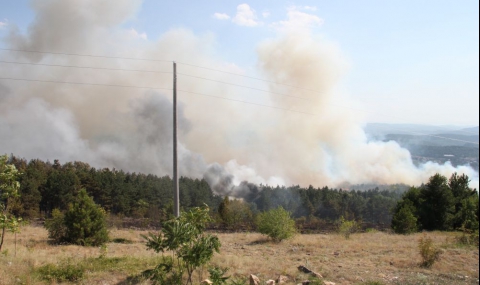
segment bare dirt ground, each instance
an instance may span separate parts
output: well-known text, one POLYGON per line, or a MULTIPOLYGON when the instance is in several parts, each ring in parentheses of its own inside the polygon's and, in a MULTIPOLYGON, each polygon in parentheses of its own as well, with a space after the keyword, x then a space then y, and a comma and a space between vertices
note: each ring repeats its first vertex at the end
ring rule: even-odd
MULTIPOLYGON (((324 279, 340 285, 359 284, 376 281, 380 284, 479 284, 479 251, 477 247, 459 246, 455 240, 459 233, 436 232, 404 236, 379 232, 354 234, 349 240, 338 234, 322 234, 298 235, 293 239, 279 243, 274 243, 258 233, 217 233, 222 243, 221 253, 214 256, 211 264, 229 268, 228 275, 233 279, 241 280, 254 273, 262 280, 275 279, 281 274, 289 277, 289 284, 297 284, 309 277, 298 271, 297 266, 303 265, 323 275, 324 279), (418 249, 418 239, 424 235, 431 238, 435 244, 443 249, 442 258, 429 269, 420 267, 421 258, 418 249)), ((48 243, 46 230, 41 227, 25 226, 17 236, 15 249, 14 235, 7 234, 3 250, 0 256, 0 284, 56 284, 55 281, 45 281, 35 270, 46 264, 84 264, 99 257, 102 253, 101 248, 66 245, 55 246, 48 243)), ((111 265, 88 269, 83 279, 76 283, 83 284, 150 284, 145 281, 137 281, 133 278, 145 269, 153 268, 158 260, 158 254, 147 250, 141 235, 147 231, 127 230, 111 230, 110 235, 112 239, 123 239, 130 243, 108 243, 105 255, 111 265)), ((195 281, 208 276, 205 267, 200 274, 195 274, 195 281)))

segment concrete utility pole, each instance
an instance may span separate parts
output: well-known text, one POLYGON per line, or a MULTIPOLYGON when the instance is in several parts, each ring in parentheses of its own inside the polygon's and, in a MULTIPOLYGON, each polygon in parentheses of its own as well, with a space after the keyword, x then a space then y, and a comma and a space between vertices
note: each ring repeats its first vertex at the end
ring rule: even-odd
POLYGON ((174 209, 174 213, 175 217, 180 217, 179 194, 178 169, 178 164, 177 157, 178 159, 177 150, 177 88, 176 83, 177 79, 176 70, 176 64, 177 63, 173 62, 173 179, 174 209))

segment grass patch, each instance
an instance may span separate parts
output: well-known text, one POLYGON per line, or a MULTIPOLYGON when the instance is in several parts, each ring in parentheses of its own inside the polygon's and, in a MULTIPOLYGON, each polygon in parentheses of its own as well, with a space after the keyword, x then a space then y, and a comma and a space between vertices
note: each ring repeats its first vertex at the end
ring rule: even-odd
POLYGON ((111 239, 112 244, 113 243, 124 244, 133 244, 133 241, 130 240, 125 238, 113 238, 115 239, 111 239))
POLYGON ((83 279, 85 275, 85 269, 80 265, 72 264, 69 262, 63 265, 49 264, 43 266, 37 269, 38 274, 40 275, 41 279, 52 282, 56 281, 57 282, 67 282, 65 281, 75 282, 79 281, 83 279))
POLYGON ((95 273, 108 272, 120 272, 132 275, 138 274, 146 268, 154 266, 159 262, 159 257, 145 258, 121 257, 105 257, 103 258, 87 258, 74 263, 70 260, 56 264, 47 264, 34 270, 34 274, 40 277, 40 279, 52 282, 75 282, 83 280, 88 275, 94 275, 95 273))

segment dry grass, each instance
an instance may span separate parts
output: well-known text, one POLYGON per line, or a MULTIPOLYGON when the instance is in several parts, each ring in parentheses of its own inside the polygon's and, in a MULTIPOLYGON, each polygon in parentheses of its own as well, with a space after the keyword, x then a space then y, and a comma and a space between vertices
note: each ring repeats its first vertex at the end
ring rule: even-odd
MULTIPOLYGON (((304 265, 322 274, 328 280, 340 284, 361 284, 367 281, 378 281, 385 284, 479 284, 479 252, 477 248, 456 246, 455 239, 456 233, 426 233, 435 243, 443 248, 444 252, 440 259, 430 270, 419 267, 421 260, 418 250, 418 240, 423 234, 404 236, 378 232, 372 233, 354 234, 348 241, 336 234, 326 235, 299 235, 291 240, 280 243, 273 243, 257 233, 218 234, 222 244, 221 253, 214 257, 213 264, 230 268, 228 274, 239 279, 254 273, 263 280, 274 278, 281 274, 289 276, 293 283, 307 278, 296 269, 300 265, 304 265)), ((0 284, 50 284, 35 274, 35 269, 47 264, 61 264, 69 261, 75 264, 85 263, 100 256, 101 248, 72 246, 55 246, 47 244, 47 231, 40 227, 26 226, 17 237, 17 248, 15 257, 14 236, 7 234, 3 254, 0 254, 0 284)), ((88 270, 82 284, 148 284, 144 282, 137 283, 128 281, 143 270, 154 266, 158 259, 158 255, 151 251, 147 251, 141 235, 147 232, 123 230, 112 230, 110 234, 111 238, 124 239, 132 243, 108 243, 107 258, 118 257, 121 262, 105 268, 97 265, 92 270, 88 270)))

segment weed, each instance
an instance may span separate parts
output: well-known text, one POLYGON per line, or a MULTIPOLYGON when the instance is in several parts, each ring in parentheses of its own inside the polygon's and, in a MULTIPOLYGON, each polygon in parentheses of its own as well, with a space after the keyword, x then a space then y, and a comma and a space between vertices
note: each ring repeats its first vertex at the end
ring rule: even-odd
POLYGON ((231 277, 227 276, 224 276, 225 274, 228 270, 228 268, 214 267, 212 269, 211 267, 208 271, 210 275, 210 279, 213 283, 213 285, 219 285, 226 284, 227 280, 231 277))
POLYGON ((84 278, 85 270, 81 265, 74 265, 69 262, 64 265, 48 264, 38 268, 38 272, 42 279, 52 282, 54 281, 59 282, 66 282, 64 281, 76 282, 81 280, 84 278))
POLYGON ((229 285, 247 285, 248 281, 247 279, 243 278, 238 278, 231 280, 231 281, 229 285))
POLYGON ((106 244, 104 244, 100 246, 100 250, 99 257, 100 259, 104 259, 106 256, 108 252, 108 248, 106 244))
POLYGON ((442 253, 441 249, 434 245, 432 239, 428 238, 425 235, 419 239, 418 245, 421 257, 422 257, 422 261, 421 266, 427 268, 428 268, 432 267, 435 262, 439 260, 442 253))
POLYGON ((358 224, 356 221, 352 220, 346 220, 343 216, 341 217, 340 218, 338 222, 337 220, 338 226, 338 232, 346 238, 344 239, 349 239, 351 234, 355 233, 356 232, 358 228, 358 224))
POLYGON ((130 240, 125 238, 115 238, 111 240, 112 243, 127 244, 133 244, 133 241, 130 240))

